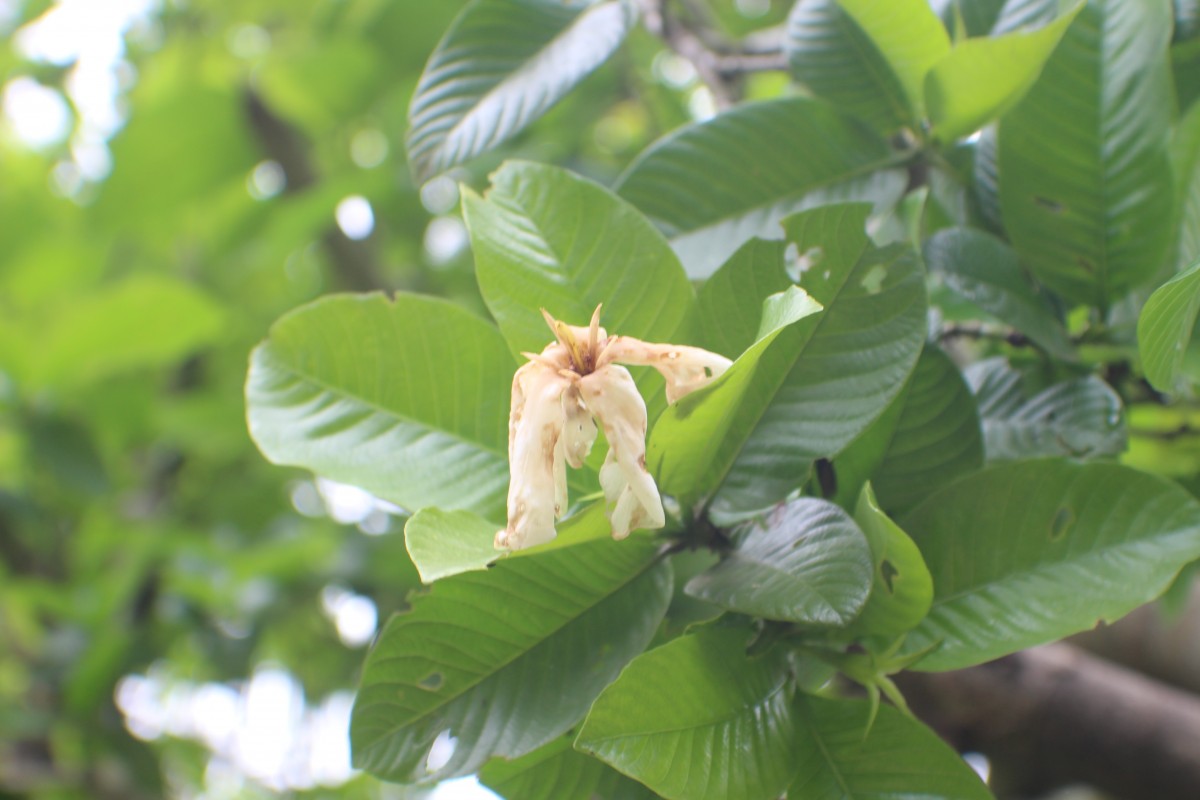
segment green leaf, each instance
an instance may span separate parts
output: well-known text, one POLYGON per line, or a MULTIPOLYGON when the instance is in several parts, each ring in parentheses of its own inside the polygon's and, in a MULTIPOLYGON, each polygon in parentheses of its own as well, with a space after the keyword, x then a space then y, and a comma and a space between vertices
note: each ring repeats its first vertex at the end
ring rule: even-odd
POLYGON ((824 103, 804 98, 786 98, 738 106, 705 122, 682 128, 651 146, 634 161, 618 183, 618 193, 653 219, 665 231, 692 278, 707 277, 743 243, 754 236, 777 237, 779 221, 805 206, 807 193, 880 170, 894 159, 885 141, 861 124, 844 117, 824 103))
POLYGON ((1075 355, 1064 326, 1048 296, 1038 293, 1021 268, 1017 255, 1008 245, 990 234, 970 228, 952 228, 939 231, 927 240, 924 246, 924 257, 930 272, 941 276, 946 286, 957 295, 1019 331, 1055 357, 1074 361, 1075 355))
POLYGON ((494 520, 503 519, 507 481, 507 427, 509 392, 515 365, 499 332, 481 319, 445 301, 400 293, 391 301, 382 294, 329 296, 287 314, 272 326, 270 337, 253 351, 246 389, 250 433, 262 452, 275 463, 305 467, 321 475, 358 486, 412 511, 429 506, 470 510, 494 520))
POLYGON ((976 131, 992 120, 999 118, 1020 101, 1034 84, 1046 62, 1083 4, 1048 25, 1034 31, 1019 31, 994 37, 969 39, 960 43, 925 75, 924 92, 934 136, 948 142, 976 131))
POLYGON ((763 352, 749 386, 735 407, 706 409, 701 418, 718 413, 730 415, 721 443, 705 456, 707 468, 697 483, 693 468, 679 456, 696 445, 687 427, 687 416, 702 406, 706 395, 685 398, 661 418, 650 439, 648 457, 669 486, 704 491, 717 486, 710 510, 723 515, 765 508, 803 482, 813 460, 836 455, 882 413, 904 385, 922 346, 925 330, 925 288, 919 265, 904 245, 874 248, 863 229, 869 208, 862 204, 814 208, 787 221, 788 239, 798 247, 804 268, 799 285, 826 308, 824 312, 789 327, 763 352))
POLYGON ((999 16, 1006 0, 952 0, 943 8, 942 15, 943 22, 949 31, 953 32, 959 29, 958 20, 961 19, 961 32, 969 37, 984 36, 990 33, 999 16))
POLYGON ((1046 284, 1074 302, 1108 307, 1127 290, 1154 276, 1163 264, 1169 242, 1172 204, 1171 175, 1166 146, 1172 103, 1167 51, 1172 22, 1169 6, 1158 0, 1092 0, 1077 16, 1026 98, 999 122, 1000 197, 1005 225, 1021 260, 1046 284))
POLYGON ((784 291, 793 284, 786 274, 784 263, 786 242, 753 238, 740 247, 720 269, 703 283, 698 295, 703 347, 733 359, 738 358, 758 340, 764 300, 770 295, 784 291))
POLYGON ((1126 432, 1122 399, 1110 386, 1097 376, 1091 375, 1051 385, 1030 397, 1026 394, 1020 374, 1011 368, 1003 358, 993 358, 971 365, 966 372, 966 377, 977 400, 982 423, 987 460, 993 461, 1044 456, 1067 456, 1077 458, 1100 458, 1118 455, 1126 449, 1126 432))
POLYGON ((656 546, 648 540, 632 539, 624 543, 597 542, 499 562, 489 571, 464 573, 438 582, 428 593, 413 597, 411 610, 392 618, 368 657, 350 723, 354 766, 388 780, 403 782, 470 774, 494 756, 519 757, 562 735, 583 716, 592 701, 649 642, 665 612, 672 584, 669 564, 655 556, 656 546), (426 768, 426 759, 436 738, 445 731, 456 740, 452 755, 436 770, 426 768))
POLYGON ((839 4, 876 46, 899 81, 907 97, 908 107, 914 111, 917 119, 924 117, 924 88, 926 75, 951 52, 949 36, 927 0, 839 0, 839 4))
POLYGON ((1120 465, 1046 459, 1006 463, 972 474, 933 495, 900 522, 921 549, 933 577, 935 594, 930 614, 907 636, 905 651, 911 653, 941 643, 916 666, 923 670, 948 670, 969 666, 1113 621, 1162 593, 1184 565, 1200 556, 1200 504, 1176 484, 1120 465))
POLYGON ((974 398, 956 366, 940 349, 926 345, 899 401, 902 407, 881 464, 872 472, 872 482, 883 506, 896 513, 903 513, 939 487, 982 466, 984 459, 984 449, 979 416, 974 398))
POLYGON ((685 588, 689 594, 734 611, 775 620, 826 626, 846 626, 861 610, 872 587, 872 555, 868 541, 853 519, 835 504, 812 498, 801 498, 775 509, 764 521, 751 523, 739 534, 736 548, 714 567, 692 579, 685 588))
POLYGON ((465 7, 430 57, 410 105, 407 145, 413 172, 422 181, 496 147, 535 120, 602 63, 620 46, 635 17, 631 6, 622 0, 611 0, 587 4, 549 0, 476 0, 465 7))
POLYGON ((891 706, 880 707, 872 724, 870 704, 862 701, 825 699, 802 693, 795 700, 798 776, 787 792, 789 800, 914 800, 918 798, 953 798, 957 800, 988 800, 993 796, 970 767, 930 729, 891 706))
POLYGON ((505 553, 495 550, 494 538, 499 524, 466 511, 446 511, 436 508, 425 508, 410 517, 404 528, 406 548, 423 582, 428 584, 445 577, 465 572, 483 570, 500 558, 519 558, 598 539, 609 539, 612 528, 605 516, 603 503, 593 503, 557 524, 557 538, 543 545, 505 553))
POLYGON ((889 133, 914 122, 915 116, 901 80, 878 47, 838 0, 800 0, 793 7, 787 23, 785 50, 793 76, 816 96, 825 99, 838 108, 869 123, 873 128, 889 133))
POLYGON ((479 775, 481 782, 502 796, 514 800, 653 800, 659 796, 641 784, 623 775, 602 762, 573 749, 570 738, 561 738, 527 755, 512 761, 493 760, 484 766, 479 775))
POLYGON ((752 659, 745 654, 746 632, 737 628, 711 627, 673 641, 635 659, 593 704, 575 746, 600 758, 670 800, 775 800, 793 777, 794 730, 790 712, 791 692, 786 659, 772 654, 752 659))
MULTIPOLYGON (((80 385, 124 371, 162 366, 177 361, 214 342, 221 336, 225 315, 213 299, 193 286, 175 279, 157 275, 133 275, 117 283, 65 301, 54 310, 47 334, 14 350, 30 348, 40 356, 30 360, 28 380, 37 385, 80 385)), ((19 327, 12 334, 20 335, 19 327)))
POLYGON ((424 508, 409 518, 404 529, 407 550, 423 582, 428 584, 445 577, 467 571, 483 570, 500 556, 493 543, 498 524, 466 511, 446 511, 436 508, 424 508))
POLYGON ((873 581, 870 595, 864 608, 845 633, 856 636, 877 636, 893 638, 915 627, 929 611, 933 594, 932 578, 917 546, 907 534, 883 512, 869 484, 862 489, 853 517, 868 540, 874 562, 873 581))
POLYGON ((1157 289, 1146 302, 1139 316, 1137 330, 1139 352, 1146 378, 1155 388, 1165 392, 1175 391, 1182 379, 1184 357, 1200 310, 1200 259, 1157 289))
POLYGON ((1171 145, 1172 165, 1175 178, 1177 221, 1173 227, 1179 232, 1176 247, 1176 264, 1181 270, 1200 258, 1200 103, 1195 103, 1176 127, 1171 145))
POLYGON ((638 211, 601 186, 557 167, 510 160, 492 175, 492 187, 484 198, 464 190, 464 214, 471 236, 480 290, 514 353, 541 351, 553 338, 538 308, 542 308, 572 325, 586 325, 597 305, 603 302, 602 323, 612 335, 626 335, 650 341, 680 343, 691 339, 694 323, 695 292, 666 241, 638 211))
MULTIPOLYGON (((763 314, 755 343, 737 358, 727 371, 709 386, 681 399, 659 417, 647 446, 647 463, 662 490, 683 499, 686 504, 719 486, 739 448, 744 442, 754 421, 752 416, 760 401, 752 396, 765 377, 759 373, 759 364, 767 350, 785 328, 820 311, 821 307, 805 292, 789 282, 788 288, 762 301, 763 314)), ((735 269, 744 263, 749 270, 754 267, 752 262, 733 263, 735 269)))

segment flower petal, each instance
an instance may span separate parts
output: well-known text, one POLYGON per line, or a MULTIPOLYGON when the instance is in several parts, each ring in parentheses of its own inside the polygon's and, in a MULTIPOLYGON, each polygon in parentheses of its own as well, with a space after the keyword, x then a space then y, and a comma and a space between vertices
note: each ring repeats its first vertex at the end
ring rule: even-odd
POLYGON ((513 383, 509 447, 510 478, 507 527, 496 534, 495 545, 498 549, 521 549, 550 541, 556 537, 554 521, 566 506, 565 454, 560 442, 564 423, 562 396, 571 382, 541 360, 530 362, 517 370, 513 383))
POLYGON ((664 527, 665 519, 657 486, 645 466, 645 438, 647 426, 646 407, 629 372, 619 365, 609 364, 579 380, 579 390, 587 407, 603 426, 609 446, 609 452, 600 473, 600 481, 605 493, 614 538, 622 539, 636 528, 654 529, 664 527))
POLYGON ((651 366, 658 370, 666 380, 666 394, 668 401, 672 403, 710 382, 728 369, 732 362, 728 359, 700 348, 680 345, 648 343, 631 337, 618 336, 610 339, 600 359, 602 363, 615 362, 634 365, 651 366))

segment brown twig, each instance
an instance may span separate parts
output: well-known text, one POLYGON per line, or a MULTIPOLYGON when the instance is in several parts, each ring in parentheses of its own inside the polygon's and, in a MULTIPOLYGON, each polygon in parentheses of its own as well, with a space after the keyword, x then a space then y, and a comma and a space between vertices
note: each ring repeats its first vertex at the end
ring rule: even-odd
MULTIPOLYGON (((668 0, 640 0, 643 25, 651 33, 661 38, 668 47, 693 65, 701 81, 711 93, 718 108, 728 108, 736 101, 741 77, 747 73, 786 70, 787 62, 780 45, 766 46, 758 42, 736 47, 711 41, 712 34, 695 20, 690 25, 669 12, 668 0)), ((692 9, 692 17, 699 13, 692 9)))

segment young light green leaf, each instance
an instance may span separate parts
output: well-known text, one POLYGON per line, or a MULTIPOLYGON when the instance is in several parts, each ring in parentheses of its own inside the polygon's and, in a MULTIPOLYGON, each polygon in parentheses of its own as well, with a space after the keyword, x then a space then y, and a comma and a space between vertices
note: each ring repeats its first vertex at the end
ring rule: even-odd
POLYGON ((1165 392, 1175 391, 1180 383, 1185 353, 1192 336, 1200 306, 1200 259, 1158 288, 1148 299, 1139 316, 1137 330, 1139 351, 1145 376, 1155 388, 1165 392))
POLYGON ((969 228, 952 228, 939 231, 924 242, 924 257, 930 272, 940 276, 949 290, 987 313, 1012 326, 1052 355, 1065 360, 1072 360, 1076 357, 1063 324, 1047 295, 1037 292, 1021 268, 1017 254, 1006 244, 989 233, 969 228))
POLYGON ((927 0, 839 0, 839 4, 875 45, 899 81, 905 93, 909 106, 918 120, 924 117, 924 86, 926 75, 951 52, 949 36, 927 0))
POLYGON ((506 456, 509 388, 515 364, 497 329, 449 302, 399 293, 392 301, 381 294, 358 296, 329 296, 289 313, 274 324, 269 337, 252 354, 246 389, 249 429, 260 450, 274 463, 305 467, 321 475, 358 486, 412 511, 429 506, 473 511, 493 520, 503 519, 508 475, 506 456))
POLYGON ((734 611, 775 620, 826 626, 845 626, 860 612, 872 588, 872 556, 870 544, 854 520, 839 507, 822 499, 800 498, 778 508, 760 522, 749 523, 738 536, 737 547, 713 568, 693 578, 685 588, 689 594, 734 611))
POLYGON ((899 401, 902 407, 882 461, 872 474, 872 481, 884 507, 897 514, 903 513, 937 488, 983 466, 984 446, 976 403, 956 366, 940 349, 926 345, 899 401))
POLYGON ((424 508, 408 519, 404 531, 406 548, 423 582, 427 584, 448 576, 470 571, 483 570, 500 558, 520 558, 599 539, 609 539, 612 529, 604 515, 603 503, 592 503, 557 524, 558 537, 546 544, 505 553, 495 549, 494 540, 498 524, 467 511, 446 511, 436 508, 424 508))
POLYGON ((946 143, 976 131, 989 122, 1000 117, 1019 102, 1034 84, 1043 67, 1081 7, 1082 3, 1052 23, 1034 31, 1017 31, 999 36, 974 38, 961 42, 929 71, 924 80, 925 100, 935 136, 946 143))
POLYGON ((415 92, 409 111, 408 151, 413 173, 423 181, 497 146, 535 120, 603 62, 619 47, 635 18, 632 6, 624 0, 604 0, 595 3, 559 2, 552 0, 474 0, 465 7, 431 56, 415 92))
POLYGON ((643 785, 623 775, 602 762, 573 749, 570 736, 556 740, 531 753, 512 761, 494 760, 485 765, 479 775, 481 782, 508 800, 655 800, 658 796, 643 785))
POLYGON ((594 703, 576 742, 576 748, 595 755, 669 800, 775 800, 794 776, 795 732, 790 710, 792 693, 786 660, 775 653, 752 659, 746 656, 747 631, 738 628, 710 627, 675 640, 635 659, 594 703))
POLYGON ((438 582, 427 594, 414 596, 411 610, 392 618, 368 657, 351 720, 351 740, 355 767, 392 781, 410 782, 470 774, 494 756, 510 758, 526 754, 567 732, 627 662, 647 646, 665 612, 672 586, 669 564, 655 556, 655 544, 635 538, 624 543, 596 542, 499 562, 487 572, 467 572, 438 582), (454 738, 454 748, 445 763, 431 768, 426 761, 435 740, 444 733, 454 738))
MULTIPOLYGON (((925 289, 919 264, 905 245, 874 248, 863 229, 869 209, 861 204, 817 208, 791 218, 786 224, 789 241, 796 245, 804 268, 799 284, 826 310, 783 331, 762 356, 751 388, 732 412, 734 418, 715 456, 722 477, 710 507, 714 512, 730 514, 769 506, 803 481, 813 460, 835 456, 881 415, 903 387, 921 349, 925 331, 925 289)), ((662 441, 662 459, 673 459, 670 448, 662 441)), ((668 464, 663 471, 678 469, 668 464)))
POLYGON ((940 490, 900 521, 920 547, 934 580, 935 594, 930 614, 907 636, 904 651, 912 653, 934 644, 941 644, 916 665, 921 670, 951 670, 976 664, 1115 620, 1162 593, 1184 565, 1200 556, 1200 503, 1173 482, 1115 464, 1047 459, 1007 463, 983 470, 940 490))
POLYGON ((603 302, 602 323, 611 334, 631 336, 648 341, 685 343, 693 338, 695 295, 691 285, 664 237, 634 208, 603 187, 558 167, 510 160, 492 175, 492 187, 484 197, 465 190, 463 207, 476 261, 476 272, 482 294, 514 353, 539 352, 553 338, 540 312, 540 308, 573 325, 586 325, 597 305, 603 302))
POLYGON ((872 724, 870 704, 862 701, 822 698, 801 693, 795 700, 798 776, 787 792, 790 800, 912 800, 916 798, 953 798, 957 800, 991 800, 992 795, 972 769, 933 732, 911 717, 890 706, 880 707, 872 724))
POLYGON ((1097 376, 1091 375, 1054 384, 1028 398, 1023 388, 1021 375, 1010 367, 1004 358, 992 358, 970 365, 964 374, 979 405, 987 460, 994 461, 1045 456, 1067 456, 1075 458, 1102 458, 1118 455, 1126 449, 1127 437, 1122 400, 1110 386, 1097 376))
POLYGON ((701 327, 701 342, 706 349, 736 359, 759 340, 764 300, 769 296, 784 291, 793 284, 785 272, 785 241, 752 238, 739 248, 720 269, 704 282, 698 293, 701 327))
POLYGON ((484 569, 500 555, 493 544, 498 524, 467 511, 446 511, 436 508, 425 508, 410 517, 404 528, 405 541, 408 552, 423 582, 429 584, 441 578, 467 571, 484 569))
POLYGON ((1170 235, 1172 195, 1166 136, 1172 111, 1168 49, 1172 20, 1169 4, 1156 0, 1094 0, 1081 9, 1028 95, 999 122, 1000 197, 1005 226, 1022 261, 1047 285, 1074 302, 1108 307, 1129 289, 1153 277, 1164 265, 1170 235))
POLYGON ((788 215, 807 207, 809 193, 881 170, 895 158, 884 140, 860 123, 842 116, 824 103, 804 98, 787 98, 738 106, 705 122, 685 127, 655 143, 634 161, 618 183, 618 193, 654 220, 665 231, 692 278, 706 278, 740 246, 754 236, 778 237, 778 223, 788 215))
POLYGON ((882 511, 868 483, 861 492, 854 513, 854 519, 868 540, 874 562, 874 577, 870 595, 864 608, 848 628, 846 635, 895 638, 916 626, 929 611, 933 594, 932 578, 917 546, 907 534, 882 511))
POLYGON ((889 133, 914 122, 915 116, 901 80, 878 47, 838 0, 797 0, 788 19, 785 49, 793 76, 816 96, 825 99, 838 108, 867 122, 875 129, 889 133))
POLYGON ((661 489, 688 502, 718 486, 729 468, 731 459, 747 435, 749 419, 739 415, 739 410, 762 378, 758 373, 759 363, 767 349, 786 328, 821 311, 821 306, 799 287, 789 284, 788 288, 765 299, 757 341, 736 359, 727 371, 709 386, 683 398, 660 415, 647 446, 647 463, 657 479, 661 489))

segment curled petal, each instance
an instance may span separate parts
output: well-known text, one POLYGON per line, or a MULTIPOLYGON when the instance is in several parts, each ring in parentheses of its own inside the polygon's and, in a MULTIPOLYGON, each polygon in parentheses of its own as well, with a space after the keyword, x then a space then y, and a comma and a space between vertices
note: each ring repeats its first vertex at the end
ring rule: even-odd
POLYGON ((579 389, 584 402, 603 427, 609 446, 609 451, 600 473, 600 481, 604 491, 614 538, 623 539, 635 528, 659 529, 666 523, 657 486, 645 466, 645 437, 647 425, 646 407, 628 371, 620 366, 610 363, 578 381, 579 389))
POLYGON ((496 534, 495 545, 498 549, 521 549, 550 541, 555 537, 554 520, 565 508, 567 492, 563 447, 561 443, 563 424, 562 396, 571 382, 541 360, 535 360, 521 367, 514 376, 509 431, 510 483, 508 497, 508 525, 496 534))
POLYGON ((672 403, 707 384, 728 369, 732 362, 728 359, 700 348, 680 345, 648 343, 631 337, 618 336, 610 339, 600 358, 601 363, 617 362, 634 365, 651 366, 658 370, 666 380, 666 394, 668 401, 672 403))

